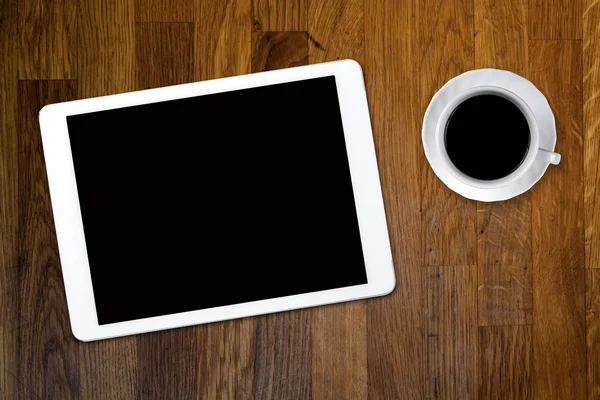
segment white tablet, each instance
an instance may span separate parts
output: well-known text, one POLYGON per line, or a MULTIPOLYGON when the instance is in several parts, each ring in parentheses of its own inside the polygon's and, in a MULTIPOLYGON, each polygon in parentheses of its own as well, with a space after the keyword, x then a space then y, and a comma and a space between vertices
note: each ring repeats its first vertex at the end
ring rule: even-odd
POLYGON ((40 111, 41 131, 70 318, 75 337, 87 341, 340 302, 387 294, 396 286, 362 72, 359 63, 347 60, 50 105, 40 111))

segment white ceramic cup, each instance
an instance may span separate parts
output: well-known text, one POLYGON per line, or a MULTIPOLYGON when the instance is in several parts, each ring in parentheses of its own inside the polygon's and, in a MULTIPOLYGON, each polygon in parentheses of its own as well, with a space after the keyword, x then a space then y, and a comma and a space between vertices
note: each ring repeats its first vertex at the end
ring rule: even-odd
POLYGON ((508 185, 522 176, 532 165, 537 160, 551 164, 558 164, 561 158, 560 154, 539 147, 540 135, 538 124, 532 111, 528 105, 518 96, 514 93, 506 89, 495 86, 480 86, 468 90, 462 93, 450 101, 443 110, 438 121, 435 133, 438 152, 441 156, 441 160, 447 169, 455 178, 468 185, 473 187, 486 189, 489 188, 497 188, 508 185), (518 107, 525 117, 529 125, 530 139, 528 150, 523 160, 520 164, 511 174, 496 180, 481 180, 473 178, 461 172, 451 161, 447 153, 445 145, 445 132, 448 121, 453 112, 461 103, 470 98, 481 95, 491 95, 489 94, 502 97, 510 101, 518 107))

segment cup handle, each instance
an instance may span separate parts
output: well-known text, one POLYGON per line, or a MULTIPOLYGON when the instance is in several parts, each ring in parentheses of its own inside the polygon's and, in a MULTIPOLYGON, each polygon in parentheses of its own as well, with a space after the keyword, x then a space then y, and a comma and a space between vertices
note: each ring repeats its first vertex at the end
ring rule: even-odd
POLYGON ((537 159, 547 163, 556 165, 560 163, 561 159, 561 155, 557 153, 547 150, 540 148, 539 149, 537 155, 537 159))

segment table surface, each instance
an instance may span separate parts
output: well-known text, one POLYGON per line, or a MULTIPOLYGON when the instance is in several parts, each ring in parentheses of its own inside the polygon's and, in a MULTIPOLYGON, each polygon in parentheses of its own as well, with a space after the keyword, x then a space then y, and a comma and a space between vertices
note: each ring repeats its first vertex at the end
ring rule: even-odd
POLYGON ((600 3, 596 0, 226 0, 87 0, 83 1, 0 0, 0 399, 79 398, 118 399, 136 398, 337 399, 488 399, 600 399, 600 193, 600 3), (77 342, 70 330, 37 120, 38 109, 49 103, 346 58, 354 58, 363 64, 398 282, 395 291, 387 297, 91 343, 77 342), (528 193, 506 202, 487 204, 467 200, 450 191, 436 178, 425 159, 420 138, 421 119, 432 95, 449 79, 467 70, 486 67, 508 69, 529 78, 547 96, 556 116, 561 164, 550 168, 542 180, 528 193))

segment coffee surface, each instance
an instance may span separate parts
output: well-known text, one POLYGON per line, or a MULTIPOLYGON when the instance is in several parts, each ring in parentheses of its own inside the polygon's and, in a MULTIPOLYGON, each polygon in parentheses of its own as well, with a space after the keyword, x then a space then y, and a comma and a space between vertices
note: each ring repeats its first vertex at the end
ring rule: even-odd
POLYGON ((516 105, 509 100, 499 96, 490 94, 485 94, 472 97, 459 104, 450 117, 447 123, 445 133, 445 146, 451 162, 463 173, 473 178, 481 180, 493 180, 502 178, 510 174, 517 169, 525 157, 529 148, 530 136, 529 126, 524 115, 516 105))

